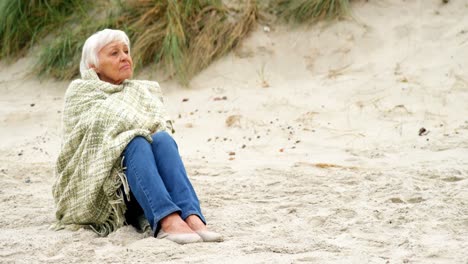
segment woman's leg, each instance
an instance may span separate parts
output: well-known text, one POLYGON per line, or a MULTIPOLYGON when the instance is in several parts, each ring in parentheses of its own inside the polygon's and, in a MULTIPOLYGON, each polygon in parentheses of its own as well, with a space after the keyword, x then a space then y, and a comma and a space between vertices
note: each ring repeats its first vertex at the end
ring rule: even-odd
POLYGON ((124 165, 126 168, 126 174, 130 189, 139 204, 143 209, 144 213, 156 235, 160 227, 160 221, 167 216, 177 212, 181 212, 181 209, 174 203, 163 182, 157 168, 152 150, 151 145, 147 140, 142 137, 135 137, 127 146, 124 152, 124 165))
POLYGON ((167 132, 158 132, 152 136, 153 139, 152 148, 158 170, 169 194, 173 201, 181 210, 181 216, 185 221, 189 216, 194 215, 198 216, 204 225, 206 223, 205 219, 201 212, 199 201, 192 185, 189 180, 183 163, 180 156, 176 142, 167 132))

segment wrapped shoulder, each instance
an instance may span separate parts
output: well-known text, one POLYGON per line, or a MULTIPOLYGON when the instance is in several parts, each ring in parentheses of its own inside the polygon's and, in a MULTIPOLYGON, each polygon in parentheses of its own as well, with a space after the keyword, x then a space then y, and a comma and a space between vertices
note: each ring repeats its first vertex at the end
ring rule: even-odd
POLYGON ((162 102, 164 102, 164 100, 162 92, 158 82, 154 81, 140 80, 135 80, 131 82, 133 83, 132 84, 141 89, 145 89, 151 94, 154 96, 155 96, 162 102))
POLYGON ((94 81, 85 80, 81 79, 76 79, 78 80, 73 80, 68 87, 66 93, 71 93, 73 94, 79 92, 81 93, 86 91, 90 91, 94 90, 93 87, 93 83, 94 81))
POLYGON ((73 81, 72 81, 68 87, 66 92, 65 95, 65 102, 66 104, 72 102, 81 102, 98 99, 102 97, 101 93, 97 92, 97 89, 93 88, 93 81, 78 79, 73 81))
POLYGON ((139 86, 141 86, 147 88, 151 90, 151 89, 160 90, 160 86, 158 82, 154 81, 144 80, 132 80, 133 83, 139 86))

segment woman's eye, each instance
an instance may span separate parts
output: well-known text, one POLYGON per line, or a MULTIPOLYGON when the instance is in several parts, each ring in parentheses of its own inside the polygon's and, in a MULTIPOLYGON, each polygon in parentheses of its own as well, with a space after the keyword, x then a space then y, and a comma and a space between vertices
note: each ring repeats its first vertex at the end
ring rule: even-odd
POLYGON ((124 51, 125 54, 129 54, 129 51, 127 50, 124 51))
POLYGON ((110 54, 114 56, 118 54, 119 53, 115 51, 110 54))

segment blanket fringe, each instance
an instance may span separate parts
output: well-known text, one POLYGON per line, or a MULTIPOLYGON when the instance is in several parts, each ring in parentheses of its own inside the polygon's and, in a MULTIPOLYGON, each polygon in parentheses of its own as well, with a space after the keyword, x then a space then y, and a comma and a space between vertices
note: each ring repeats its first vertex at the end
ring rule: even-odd
POLYGON ((112 189, 116 190, 114 191, 109 199, 109 203, 111 207, 111 211, 108 218, 104 223, 100 224, 94 224, 90 225, 91 229, 100 236, 106 236, 120 227, 124 225, 125 219, 124 214, 125 216, 126 207, 124 199, 124 194, 129 202, 130 200, 130 189, 128 183, 127 178, 124 171, 127 168, 123 166, 123 162, 125 157, 122 157, 119 165, 114 167, 115 168, 114 175, 113 180, 114 178, 112 189))
POLYGON ((104 237, 108 235, 112 232, 116 230, 124 224, 124 218, 119 217, 124 214, 126 209, 125 204, 121 204, 113 202, 111 206, 111 212, 107 221, 101 224, 93 224, 89 226, 92 230, 100 236, 104 237))
POLYGON ((126 195, 127 201, 130 201, 130 190, 127 178, 125 173, 123 172, 128 168, 124 167, 124 162, 125 156, 122 156, 120 167, 118 170, 117 174, 119 177, 123 186, 125 195, 126 195))

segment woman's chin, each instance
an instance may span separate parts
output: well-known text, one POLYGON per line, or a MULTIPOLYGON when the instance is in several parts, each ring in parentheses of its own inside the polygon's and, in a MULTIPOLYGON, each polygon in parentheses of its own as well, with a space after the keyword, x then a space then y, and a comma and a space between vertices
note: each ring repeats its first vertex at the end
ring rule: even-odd
POLYGON ((131 79, 133 74, 131 73, 127 74, 123 74, 119 76, 121 77, 119 79, 123 81, 124 80, 131 79))
POLYGON ((122 73, 123 80, 124 79, 131 79, 133 75, 133 71, 130 69, 125 71, 122 73))

